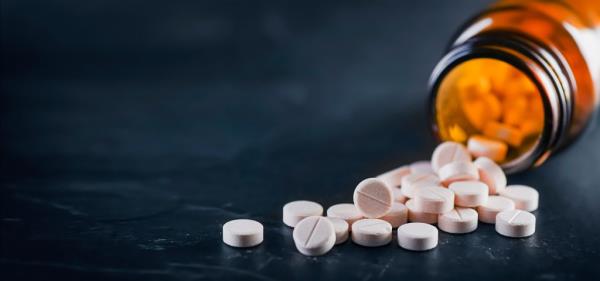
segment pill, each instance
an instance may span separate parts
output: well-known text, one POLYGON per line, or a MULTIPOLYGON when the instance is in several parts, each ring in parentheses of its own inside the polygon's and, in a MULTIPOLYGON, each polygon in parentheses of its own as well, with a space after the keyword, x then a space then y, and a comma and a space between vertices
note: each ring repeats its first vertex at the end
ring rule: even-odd
POLYGON ((530 236, 535 232, 536 219, 534 215, 526 211, 520 210, 507 210, 501 212, 497 214, 495 228, 498 233, 504 236, 515 238, 525 237, 530 236))
POLYGON ((284 205, 283 210, 283 222, 287 225, 294 228, 296 224, 303 219, 310 216, 321 216, 323 213, 323 207, 319 204, 315 202, 303 200, 296 201, 290 202, 284 205))
POLYGON ((418 161, 413 163, 409 165, 410 173, 413 174, 422 174, 426 173, 430 174, 434 173, 433 169, 431 165, 430 161, 424 161, 418 161))
POLYGON ((433 174, 412 174, 405 177, 402 181, 402 186, 401 191, 403 195, 409 198, 414 197, 414 194, 418 188, 426 186, 438 186, 441 184, 439 179, 437 175, 433 174))
POLYGON ((459 182, 454 182, 449 185, 449 190, 453 191, 455 200, 454 202, 456 206, 465 207, 476 207, 486 203, 488 199, 488 193, 489 195, 488 187, 485 183, 478 181, 457 181, 459 182))
POLYGON ((404 203, 408 200, 408 196, 407 198, 402 192, 401 188, 393 188, 392 191, 393 189, 394 200, 395 202, 404 203))
POLYGON ((523 139, 523 135, 518 129, 511 126, 496 122, 488 122, 485 126, 483 132, 484 135, 490 138, 500 140, 505 142, 514 147, 517 147, 521 145, 523 139))
POLYGON ((335 241, 335 245, 340 244, 344 242, 348 239, 349 235, 349 224, 344 220, 340 218, 326 217, 330 220, 334 227, 335 235, 336 239, 335 241))
POLYGON ((507 181, 506 176, 501 167, 494 162, 490 159, 486 157, 478 157, 474 162, 474 164, 477 168, 479 173, 480 179, 483 182, 488 186, 490 195, 497 194, 506 188, 507 181))
POLYGON ((492 195, 494 196, 489 196, 488 201, 484 204, 477 207, 478 216, 480 221, 485 223, 494 224, 496 219, 497 214, 503 211, 511 210, 515 209, 515 204, 509 199, 504 197, 498 196, 492 195))
POLYGON ((438 232, 437 228, 431 225, 423 223, 408 223, 399 227, 397 232, 398 242, 399 246, 405 249, 415 251, 424 251, 432 249, 436 247, 438 243, 438 232))
POLYGON ((356 244, 368 247, 376 247, 385 245, 391 242, 392 238, 392 228, 391 224, 383 220, 379 219, 362 219, 352 224, 352 230, 351 234, 352 240, 356 244))
POLYGON ((414 203, 414 200, 411 199, 406 202, 405 206, 407 207, 408 211, 408 221, 411 222, 418 222, 432 224, 437 224, 438 214, 422 212, 424 211, 417 209, 414 203))
POLYGON ((327 215, 328 217, 344 219, 350 226, 356 221, 363 218, 362 214, 358 210, 354 204, 350 203, 343 203, 339 204, 333 205, 327 209, 327 215))
POLYGON ((476 135, 469 138, 467 146, 468 150, 473 156, 478 157, 484 156, 489 158, 496 162, 501 162, 506 158, 508 147, 506 144, 500 141, 490 139, 486 137, 478 135, 476 135))
POLYGON ((438 215, 438 228, 443 231, 450 233, 459 234, 468 233, 476 230, 478 223, 478 212, 471 208, 467 208, 457 207, 449 212, 442 214, 438 215))
POLYGON ((515 203, 515 208, 520 210, 524 210, 530 212, 534 211, 538 208, 539 194, 537 190, 531 187, 523 185, 508 185, 501 193, 500 191, 500 196, 505 197, 511 200, 515 203))
POLYGON ((223 234, 222 238, 224 243, 230 246, 235 247, 252 247, 262 243, 263 239, 263 235, 264 229, 262 224, 256 221, 247 219, 236 219, 228 222, 223 225, 223 234))
POLYGON ((392 189, 381 180, 374 178, 369 178, 360 182, 355 189, 353 198, 354 204, 363 216, 369 218, 378 218, 386 214, 391 208, 394 198, 392 189))
POLYGON ((293 232, 293 240, 299 252, 305 255, 312 256, 318 256, 327 253, 335 245, 336 237, 334 226, 330 220, 324 217, 318 216, 309 216, 298 222, 293 232))
POLYGON ((438 172, 442 167, 451 162, 461 161, 466 162, 471 162, 471 157, 467 149, 462 144, 455 142, 447 141, 437 146, 432 155, 431 161, 431 165, 434 171, 438 172))
POLYGON ((454 193, 450 190, 442 187, 432 186, 427 186, 429 187, 424 187, 417 190, 415 196, 412 200, 413 200, 417 209, 422 211, 426 213, 433 213, 438 214, 448 212, 454 208, 454 193))
POLYGON ((401 186, 401 182, 404 177, 409 175, 411 172, 411 168, 408 166, 402 166, 397 168, 377 176, 377 178, 383 181, 389 185, 393 187, 397 187, 401 186))
POLYGON ((460 161, 454 161, 456 162, 451 162, 445 165, 440 169, 438 173, 440 180, 444 186, 447 186, 453 182, 458 181, 479 180, 479 173, 477 168, 472 162, 460 161))
POLYGON ((393 228, 397 228, 401 225, 406 223, 408 219, 408 211, 407 207, 403 204, 398 202, 393 202, 392 207, 388 213, 382 217, 380 219, 384 220, 388 222, 392 225, 393 228))

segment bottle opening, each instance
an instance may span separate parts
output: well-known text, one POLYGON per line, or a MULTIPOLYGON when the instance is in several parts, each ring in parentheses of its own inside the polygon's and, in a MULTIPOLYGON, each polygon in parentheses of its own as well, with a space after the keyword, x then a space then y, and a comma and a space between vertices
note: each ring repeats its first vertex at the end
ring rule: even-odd
POLYGON ((536 85, 526 74, 510 64, 501 60, 492 58, 477 58, 468 60, 456 65, 444 75, 434 96, 435 109, 434 124, 438 134, 442 141, 455 141, 476 148, 482 145, 493 148, 491 154, 481 156, 487 156, 502 164, 508 163, 531 153, 539 142, 544 128, 544 107, 541 94, 536 85))

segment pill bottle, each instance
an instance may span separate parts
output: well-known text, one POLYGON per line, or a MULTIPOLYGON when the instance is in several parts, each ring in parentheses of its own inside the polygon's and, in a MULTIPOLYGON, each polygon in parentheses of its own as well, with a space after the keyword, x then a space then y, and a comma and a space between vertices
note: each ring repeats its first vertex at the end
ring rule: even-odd
POLYGON ((429 106, 433 132, 442 141, 450 140, 468 144, 469 137, 477 135, 506 145, 507 152, 500 162, 507 173, 516 172, 541 165, 547 158, 559 149, 565 147, 578 137, 590 122, 599 102, 600 92, 600 0, 514 0, 497 2, 467 21, 454 36, 446 52, 434 69, 429 82, 430 96, 429 106))

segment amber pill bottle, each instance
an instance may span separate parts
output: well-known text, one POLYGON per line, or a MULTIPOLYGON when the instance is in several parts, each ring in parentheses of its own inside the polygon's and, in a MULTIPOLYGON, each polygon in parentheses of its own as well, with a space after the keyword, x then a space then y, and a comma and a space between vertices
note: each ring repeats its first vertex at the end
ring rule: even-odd
POLYGON ((600 0, 569 0, 559 1, 545 0, 515 0, 497 2, 472 18, 458 30, 451 42, 446 53, 434 69, 429 84, 431 94, 430 109, 433 132, 442 141, 451 140, 467 144, 470 137, 477 135, 507 144, 507 154, 500 161, 506 172, 516 172, 541 165, 550 155, 569 144, 581 134, 592 119, 600 98, 600 0))

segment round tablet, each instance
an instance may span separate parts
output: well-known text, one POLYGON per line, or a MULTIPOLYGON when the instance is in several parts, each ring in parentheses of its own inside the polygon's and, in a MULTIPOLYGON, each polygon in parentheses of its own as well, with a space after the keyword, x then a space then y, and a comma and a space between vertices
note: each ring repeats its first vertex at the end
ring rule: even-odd
POLYGON ((462 144, 455 142, 449 142, 444 142, 437 146, 432 155, 431 161, 431 165, 434 171, 439 172, 439 168, 440 169, 447 164, 453 162, 471 162, 471 157, 467 149, 462 144))
POLYGON ((399 246, 405 249, 415 251, 424 251, 432 249, 436 247, 438 243, 438 232, 437 228, 431 225, 423 223, 409 223, 403 225, 399 227, 397 233, 399 246))
POLYGON ((409 166, 402 166, 400 167, 382 174, 377 176, 377 178, 383 181, 388 184, 388 185, 393 187, 397 187, 401 186, 401 182, 404 177, 409 175, 411 172, 411 170, 409 166))
POLYGON ((438 176, 434 174, 411 174, 411 175, 404 177, 402 181, 402 186, 401 191, 404 196, 410 198, 414 197, 414 194, 418 188, 426 186, 439 186, 440 182, 438 176))
POLYGON ((392 189, 381 180, 374 178, 368 178, 359 183, 354 192, 354 204, 363 216, 370 218, 377 218, 383 216, 390 210, 394 198, 392 189))
POLYGON ((404 195, 402 192, 401 188, 394 187, 396 188, 392 188, 395 202, 404 203, 408 200, 408 197, 404 196, 404 195))
POLYGON ((500 192, 500 196, 508 198, 512 200, 515 204, 516 209, 524 210, 530 212, 537 210, 538 207, 539 195, 538 191, 531 187, 523 185, 508 185, 504 190, 500 192))
POLYGON ((443 214, 440 214, 438 218, 438 228, 443 231, 450 233, 459 234, 468 233, 476 230, 478 223, 478 212, 471 208, 465 208, 457 207, 451 211, 443 214))
POLYGON ((407 207, 403 204, 398 202, 394 202, 391 209, 387 214, 380 218, 381 219, 386 221, 390 223, 394 229, 401 225, 406 223, 408 218, 408 211, 407 207))
POLYGON ((299 252, 305 255, 312 256, 317 256, 325 254, 334 246, 336 239, 335 229, 333 223, 327 218, 319 216, 310 216, 300 221, 293 230, 293 240, 299 252))
POLYGON ((490 195, 498 194, 500 192, 506 187, 507 181, 506 176, 501 167, 494 162, 490 159, 486 157, 479 157, 474 161, 474 165, 477 167, 481 181, 488 185, 490 195))
POLYGON ((418 161, 413 163, 409 166, 411 175, 412 174, 431 174, 435 173, 431 165, 431 161, 427 161, 423 160, 425 161, 418 161))
POLYGON ((448 212, 454 208, 454 194, 451 190, 441 187, 431 186, 420 188, 416 191, 415 197, 412 200, 414 201, 416 208, 426 213, 433 213, 438 214, 448 212))
POLYGON ((526 211, 520 210, 508 210, 500 212, 497 216, 495 228, 498 233, 504 236, 515 238, 525 237, 530 236, 535 232, 536 219, 534 215, 526 211))
POLYGON ((486 184, 479 181, 460 181, 451 183, 448 188, 454 192, 455 198, 455 205, 462 207, 476 207, 486 203, 488 199, 488 193, 489 195, 488 187, 486 184))
POLYGON ((326 218, 328 219, 333 223, 336 239, 335 245, 340 244, 344 242, 348 239, 349 235, 349 224, 344 220, 340 218, 337 218, 330 217, 326 218))
POLYGON ((477 167, 471 162, 463 161, 454 161, 456 162, 451 162, 441 167, 438 172, 439 177, 443 185, 447 186, 453 182, 458 181, 479 180, 479 175, 477 167))
POLYGON ((468 150, 473 156, 478 157, 487 157, 497 162, 503 161, 507 155, 508 147, 506 143, 488 138, 480 135, 476 135, 469 138, 467 146, 468 150))
POLYGON ((284 205, 283 210, 283 222, 287 225, 294 228, 297 223, 307 217, 312 216, 321 216, 323 213, 323 208, 320 204, 310 201, 301 200, 297 201, 290 202, 284 205))
POLYGON ((339 218, 344 219, 350 226, 356 221, 363 218, 362 214, 358 210, 354 204, 350 203, 343 203, 339 204, 333 205, 327 209, 327 217, 339 218))
POLYGON ((438 214, 431 213, 427 213, 422 211, 415 207, 414 200, 411 199, 406 202, 406 206, 408 210, 408 221, 413 222, 418 222, 430 224, 437 224, 438 214))
POLYGON ((379 219, 362 219, 352 224, 352 233, 351 231, 352 241, 357 244, 368 247, 376 247, 385 245, 391 242, 392 236, 392 228, 391 224, 383 220, 379 219))
POLYGON ((228 222, 223 225, 223 236, 222 238, 224 243, 230 246, 235 247, 252 247, 262 243, 263 239, 263 235, 264 229, 262 224, 256 221, 247 219, 237 219, 228 222))
POLYGON ((512 210, 516 208, 514 202, 507 198, 499 196, 489 196, 488 201, 484 204, 477 207, 478 217, 479 215, 479 221, 486 223, 494 224, 496 221, 496 216, 500 211, 512 210))

